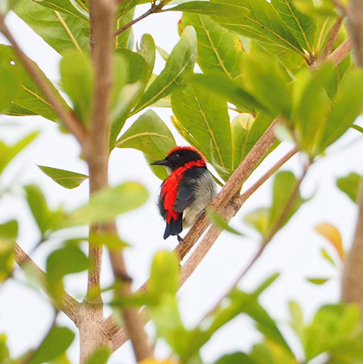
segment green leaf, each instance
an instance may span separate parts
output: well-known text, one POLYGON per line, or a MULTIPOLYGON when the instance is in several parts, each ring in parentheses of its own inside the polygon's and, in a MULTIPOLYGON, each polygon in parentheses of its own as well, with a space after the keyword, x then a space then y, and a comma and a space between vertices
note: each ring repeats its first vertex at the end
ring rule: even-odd
POLYGON ((221 98, 226 99, 233 104, 238 108, 243 111, 249 112, 254 114, 256 110, 260 110, 262 107, 256 100, 244 87, 233 82, 226 76, 224 76, 219 73, 215 74, 206 75, 196 74, 191 77, 192 83, 194 87, 194 85, 202 87, 209 92, 215 94, 221 98))
POLYGON ((94 77, 92 67, 89 58, 85 55, 75 50, 73 50, 65 53, 60 63, 60 71, 62 80, 62 84, 64 89, 72 101, 76 113, 84 124, 88 124, 89 122, 93 92, 94 77))
POLYGON ((174 252, 164 251, 159 251, 154 257, 152 265, 151 270, 150 278, 148 284, 148 292, 159 297, 160 297, 166 294, 175 295, 178 289, 179 285, 179 261, 177 256, 174 252))
MULTIPOLYGON (((163 159, 176 144, 173 135, 165 124, 154 111, 148 110, 135 121, 132 125, 121 137, 116 143, 116 146, 120 148, 133 148, 141 151, 152 161, 163 159)), ((152 169, 160 179, 165 179, 167 175, 165 168, 155 167, 155 165, 152 169)))
POLYGON ((239 114, 233 121, 231 125, 232 138, 233 156, 233 170, 235 170, 244 159, 253 147, 265 132, 271 124, 274 119, 271 115, 264 112, 260 112, 255 119, 252 115, 248 114, 239 114))
POLYGON ((0 12, 4 14, 5 15, 11 10, 15 7, 19 0, 2 0, 0 3, 0 12))
POLYGON ((137 48, 137 52, 144 58, 147 64, 148 70, 147 76, 147 80, 149 80, 152 74, 154 67, 156 55, 155 43, 153 37, 149 34, 144 34, 141 39, 140 43, 140 47, 137 48))
POLYGON ((72 189, 78 187, 84 180, 88 178, 88 176, 83 174, 56 168, 49 167, 38 165, 38 166, 46 175, 52 179, 57 183, 63 187, 67 188, 68 189, 72 189))
POLYGON ((298 53, 303 57, 306 57, 299 43, 289 29, 281 19, 276 11, 270 3, 265 0, 254 0, 253 2, 248 0, 218 0, 219 3, 237 6, 249 9, 250 13, 245 17, 236 19, 234 18, 213 17, 212 19, 216 21, 224 27, 237 33, 250 38, 255 39, 262 43, 275 44, 279 45, 283 48, 290 49, 298 53))
MULTIPOLYGON (((118 115, 114 115, 114 119, 112 123, 110 135, 110 147, 111 149, 115 147, 115 142, 127 119, 133 106, 138 102, 148 79, 148 66, 144 58, 139 54, 128 49, 119 49, 115 52, 122 57, 126 63, 125 67, 127 70, 125 83, 127 85, 122 89, 119 103, 121 108, 120 109, 118 115)), ((125 71, 119 70, 125 74, 125 71)))
MULTIPOLYGON (((127 48, 132 30, 132 27, 130 27, 115 37, 115 49, 123 48, 127 48)), ((133 19, 135 11, 135 8, 133 8, 128 11, 122 15, 123 16, 117 18, 116 23, 116 29, 120 29, 121 28, 125 25, 131 22, 133 19)))
POLYGON ((358 125, 354 124, 350 127, 353 129, 354 129, 363 134, 363 127, 362 127, 358 125))
POLYGON ((305 330, 302 310, 300 306, 297 302, 291 301, 289 303, 289 308, 291 317, 291 321, 290 324, 300 339, 301 340, 305 339, 304 338, 304 330, 305 330))
POLYGON ((83 252, 78 248, 74 246, 68 246, 52 252, 49 256, 46 263, 47 281, 47 290, 58 305, 61 301, 64 290, 63 280, 64 276, 74 273, 78 273, 88 269, 90 265, 90 262, 83 252))
POLYGON ((363 106, 363 71, 353 68, 346 72, 340 86, 334 103, 331 111, 326 121, 326 126, 325 126, 320 147, 322 152, 324 150, 342 136, 349 128, 360 114, 363 106))
POLYGON ((0 174, 1 174, 9 163, 25 148, 39 135, 39 134, 38 130, 26 136, 15 144, 11 146, 9 146, 4 143, 0 141, 0 174))
POLYGON ((17 94, 20 89, 20 80, 17 74, 15 67, 10 65, 10 63, 8 67, 4 64, 0 66, 0 77, 1 81, 0 86, 0 113, 11 105, 11 101, 15 99, 17 94))
MULTIPOLYGON (((246 215, 245 218, 246 223, 253 227, 260 233, 262 237, 266 237, 274 226, 279 218, 283 209, 284 209, 297 183, 297 179, 293 173, 288 171, 283 171, 276 174, 273 184, 272 201, 271 206, 264 208, 260 208, 246 215)), ((279 227, 280 230, 297 211, 304 202, 308 201, 301 197, 300 193, 298 192, 294 201, 285 219, 279 227)))
POLYGON ((214 211, 210 209, 207 209, 206 212, 207 215, 212 224, 218 228, 222 230, 225 230, 231 233, 237 235, 242 236, 244 235, 240 232, 229 226, 227 222, 224 218, 214 211))
MULTIPOLYGON (((20 91, 15 94, 10 107, 6 110, 6 114, 15 116, 30 115, 40 115, 50 120, 54 121, 58 118, 43 94, 37 86, 24 68, 21 62, 15 54, 11 46, 0 45, 0 70, 4 70, 6 72, 11 72, 15 69, 20 81, 21 87, 20 91)), ((51 82, 46 77, 36 64, 33 61, 33 64, 43 76, 50 89, 56 94, 63 105, 67 110, 69 107, 51 82)))
POLYGON ((49 230, 51 230, 57 226, 62 220, 64 220, 66 215, 62 209, 55 210, 51 210, 48 206, 47 202, 43 193, 39 187, 35 184, 31 184, 24 187, 26 193, 26 197, 29 207, 38 226, 42 234, 46 233, 49 230))
MULTIPOLYGON (((89 45, 89 41, 86 35, 89 31, 89 22, 82 17, 76 16, 73 14, 62 12, 46 7, 37 4, 37 2, 32 0, 21 0, 19 4, 15 9, 15 13, 47 43, 59 53, 62 54, 66 51, 75 49, 81 52, 88 52, 89 45)), ((66 0, 62 0, 62 4, 66 0)), ((58 0, 56 4, 60 3, 58 0)))
POLYGON ((182 22, 182 26, 193 26, 196 30, 198 42, 198 51, 197 62, 204 73, 217 72, 223 72, 226 76, 232 80, 240 80, 242 75, 242 66, 243 48, 238 36, 232 33, 215 22, 209 17, 204 15, 188 14, 183 14, 182 22))
POLYGON ((292 106, 291 91, 288 86, 289 79, 282 70, 277 61, 272 57, 260 52, 256 52, 244 58, 243 61, 245 85, 247 89, 259 103, 265 107, 266 111, 274 115, 281 114, 288 119, 290 117, 292 106), (270 91, 274 89, 274 93, 270 91))
POLYGON ((87 358, 86 364, 105 364, 107 363, 111 353, 110 354, 110 349, 107 347, 99 347, 92 353, 88 359, 87 358))
POLYGON ((232 171, 232 152, 230 124, 226 100, 208 92, 202 87, 194 85, 189 85, 179 91, 174 92, 171 97, 172 107, 174 114, 175 112, 174 124, 178 130, 183 129, 187 132, 182 134, 188 142, 198 148, 215 168, 221 177, 226 180, 232 171))
POLYGON ((191 27, 187 27, 184 31, 179 41, 171 53, 162 72, 160 74, 148 88, 138 104, 133 111, 133 115, 162 98, 166 96, 178 88, 185 78, 187 76, 191 73, 196 59, 197 51, 197 39, 195 30, 191 27))
POLYGON ((323 278, 319 277, 315 277, 313 278, 307 278, 307 281, 313 284, 318 285, 322 285, 329 281, 331 279, 329 278, 323 278))
POLYGON ((263 342, 254 345, 251 353, 250 354, 251 359, 257 364, 263 364, 267 363, 272 364, 295 364, 298 362, 294 355, 292 355, 290 351, 287 350, 273 341, 267 338, 265 338, 263 342))
MULTIPOLYGON (((312 55, 313 53, 313 43, 315 35, 316 25, 313 19, 307 15, 300 12, 295 6, 293 0, 272 0, 271 3, 280 16, 282 21, 286 24, 289 29, 299 43, 302 48, 306 50, 312 55)), ((312 0, 303 0, 308 4, 313 4, 312 0)))
POLYGON ((240 352, 236 352, 234 353, 225 355, 217 360, 214 364, 255 364, 255 363, 249 356, 244 353, 240 352))
POLYGON ((4 334, 0 334, 0 361, 1 363, 5 363, 8 361, 10 361, 10 353, 6 343, 7 339, 7 336, 4 334))
POLYGON ((90 244, 94 246, 100 246, 105 245, 110 250, 121 250, 130 245, 121 239, 116 235, 112 234, 94 233, 90 236, 89 240, 90 244))
POLYGON ((48 362, 53 359, 65 352, 74 340, 75 335, 69 328, 56 326, 51 331, 41 345, 37 350, 32 358, 28 364, 39 364, 48 362))
POLYGON ((100 223, 109 221, 117 216, 117 215, 128 212, 141 206, 148 200, 148 192, 140 183, 132 182, 126 182, 114 187, 107 187, 96 193, 91 196, 89 203, 79 208, 70 214, 58 227, 62 228, 93 223, 100 223))
POLYGON ((337 187, 349 197, 353 202, 357 203, 358 193, 359 187, 361 180, 361 176, 358 174, 353 172, 343 177, 338 178, 336 181, 337 187))
MULTIPOLYGON (((13 270, 14 256, 15 239, 17 238, 18 232, 18 225, 17 221, 13 220, 0 225, 0 282, 2 282, 9 278, 9 276, 13 270)), ((0 357, 1 355, 1 339, 0 341, 0 357)))
POLYGON ((323 248, 320 250, 322 257, 323 255, 323 258, 333 266, 336 267, 336 264, 333 259, 327 251, 327 250, 323 248))
POLYGON ((184 12, 195 13, 205 15, 222 17, 229 18, 240 18, 248 15, 250 11, 246 8, 240 6, 224 4, 210 2, 196 1, 189 1, 181 4, 175 7, 167 9, 167 11, 180 11, 184 12))
POLYGON ((326 118, 330 110, 331 103, 324 86, 328 83, 332 76, 334 69, 334 65, 330 63, 323 64, 314 74, 306 70, 300 72, 294 85, 293 91, 294 107, 294 111, 291 117, 292 122, 295 124, 295 137, 299 146, 300 150, 307 152, 311 158, 315 157, 320 151, 321 139, 324 128, 325 128, 326 118))
POLYGON ((76 3, 70 0, 32 0, 36 3, 40 5, 54 10, 63 14, 68 15, 74 16, 87 21, 89 20, 89 16, 87 12, 81 7, 76 3))

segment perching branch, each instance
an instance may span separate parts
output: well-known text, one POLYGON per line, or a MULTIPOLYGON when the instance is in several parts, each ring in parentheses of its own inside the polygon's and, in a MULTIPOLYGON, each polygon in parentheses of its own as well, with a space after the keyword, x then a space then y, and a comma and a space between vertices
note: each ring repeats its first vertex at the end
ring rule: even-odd
POLYGON ((70 110, 66 109, 58 97, 49 86, 47 81, 36 66, 26 55, 21 49, 5 23, 4 15, 0 13, 0 32, 6 37, 13 47, 13 50, 20 60, 28 73, 33 79, 36 84, 44 94, 53 109, 69 132, 74 135, 82 146, 84 143, 87 136, 87 132, 84 126, 78 118, 70 110))
MULTIPOLYGON (((48 294, 46 282, 45 273, 24 251, 17 243, 14 249, 16 263, 21 267, 26 263, 27 264, 31 265, 33 269, 37 272, 39 280, 45 293, 51 298, 49 294, 48 294)), ((64 292, 62 296, 60 307, 58 309, 65 313, 74 323, 77 323, 78 315, 81 304, 68 294, 69 293, 64 292)))
POLYGON ((331 53, 325 60, 330 61, 337 65, 346 58, 352 49, 352 43, 351 38, 347 38, 344 42, 331 53))

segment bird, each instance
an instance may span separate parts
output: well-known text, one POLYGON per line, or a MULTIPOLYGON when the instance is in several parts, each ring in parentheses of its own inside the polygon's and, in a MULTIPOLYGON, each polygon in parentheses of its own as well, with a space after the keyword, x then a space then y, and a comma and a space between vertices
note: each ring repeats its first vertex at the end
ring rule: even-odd
POLYGON ((194 147, 186 146, 177 146, 170 150, 165 159, 155 161, 150 165, 155 165, 164 166, 170 175, 161 183, 158 205, 159 211, 166 223, 166 226, 163 238, 166 239, 170 236, 177 236, 179 242, 184 241, 179 235, 183 229, 192 226, 216 195, 216 184, 206 165, 206 160, 202 153, 194 147))

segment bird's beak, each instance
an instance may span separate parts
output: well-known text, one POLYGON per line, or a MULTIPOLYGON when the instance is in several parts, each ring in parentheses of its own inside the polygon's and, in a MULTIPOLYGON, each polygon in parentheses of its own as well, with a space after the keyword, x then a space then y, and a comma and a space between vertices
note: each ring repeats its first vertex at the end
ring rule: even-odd
POLYGON ((161 159, 163 160, 158 160, 152 163, 149 164, 151 165, 159 165, 166 166, 168 164, 168 160, 166 159, 161 159))

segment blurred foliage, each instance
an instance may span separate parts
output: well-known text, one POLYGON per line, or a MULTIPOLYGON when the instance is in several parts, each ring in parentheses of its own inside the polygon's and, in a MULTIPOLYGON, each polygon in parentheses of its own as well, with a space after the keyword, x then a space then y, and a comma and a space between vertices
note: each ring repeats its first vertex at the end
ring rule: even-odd
MULTIPOLYGON (((310 67, 322 54, 339 13, 330 0, 230 0, 196 1, 169 0, 155 3, 166 11, 183 12, 179 25, 180 39, 169 54, 156 45, 152 35, 146 34, 135 41, 131 27, 114 38, 113 79, 109 118, 109 150, 130 148, 143 153, 148 163, 163 158, 175 144, 173 133, 179 133, 188 143, 202 151, 221 179, 226 182, 274 120, 279 117, 280 125, 276 132, 279 141, 292 141, 311 162, 330 153, 329 149, 350 127, 362 132, 360 125, 352 124, 363 111, 363 73, 348 55, 338 66, 324 61, 314 72, 310 67), (171 130, 157 112, 148 108, 169 107, 173 113, 171 130), (155 74, 156 49, 165 61, 164 68, 155 74), (192 74, 199 68, 202 73, 192 74)), ((249 294, 235 287, 196 327, 187 327, 179 310, 177 292, 180 284, 179 259, 173 252, 161 251, 154 256, 147 291, 107 301, 113 309, 122 306, 145 307, 156 328, 155 340, 162 339, 174 354, 170 360, 147 359, 139 364, 203 364, 201 350, 214 334, 239 315, 249 316, 262 337, 248 352, 227 353, 213 364, 313 364, 323 355, 325 364, 363 364, 363 329, 358 308, 353 305, 331 304, 319 308, 310 322, 304 320, 302 310, 297 302, 290 302, 291 326, 300 345, 299 354, 279 327, 280 320, 270 315, 261 303, 260 296, 279 276, 273 275, 249 294)), ((106 222, 145 204, 149 192, 138 182, 125 182, 99 191, 85 204, 71 211, 62 206, 54 207, 41 187, 27 180, 22 193, 41 236, 38 243, 59 239, 62 244, 50 249, 46 262, 45 283, 54 305, 58 307, 63 299, 66 276, 87 270, 92 264, 83 252, 82 243, 86 241, 95 246, 105 245, 112 251, 130 246, 119 236, 96 232, 88 237, 75 237, 69 227, 106 222)), ((60 55, 60 82, 54 83, 32 62, 65 108, 76 116, 88 129, 92 106, 94 71, 89 56, 89 0, 0 0, 0 11, 4 14, 12 10, 52 49, 60 55)), ((57 123, 57 116, 10 46, 0 44, 0 112, 13 117, 37 115, 57 123)), ((0 364, 31 363, 70 364, 66 351, 74 339, 74 333, 69 328, 54 326, 37 349, 31 350, 13 360, 4 334, 0 335, 0 364)), ((270 203, 245 215, 245 221, 265 239, 273 231, 299 181, 292 172, 285 171, 275 174, 270 203)), ((13 276, 16 241, 20 229, 16 218, 0 221, 0 282, 13 276)), ((39 136, 34 132, 9 145, 0 141, 0 198, 12 191, 13 186, 4 182, 3 173, 18 154, 39 136)), ((331 223, 321 223, 315 228, 329 243, 333 253, 322 247, 321 254, 333 267, 341 267, 344 259, 343 243, 339 230, 331 223)), ((64 188, 76 188, 89 176, 49 166, 38 166, 47 176, 64 188)), ((126 0, 119 3, 114 27, 121 28, 133 20, 137 6, 149 2, 144 0, 126 0)), ((361 175, 350 173, 336 179, 337 186, 351 201, 356 202, 361 175)), ((219 228, 241 236, 239 231, 230 227, 221 216, 212 211, 207 211, 210 221, 219 228)), ((297 191, 291 209, 277 229, 281 229, 307 200, 297 191)), ((102 346, 88 359, 87 364, 107 363, 111 352, 102 346)), ((348 38, 344 23, 333 46, 334 50, 348 38)), ((26 275, 39 284, 43 283, 36 271, 25 263, 26 275)), ((330 277, 309 277, 311 284, 326 283, 330 277)), ((158 178, 165 179, 168 174, 159 168, 151 168, 158 178)), ((103 291, 112 291, 117 287, 113 284, 103 291)), ((270 154, 279 142, 265 152, 270 154)))

